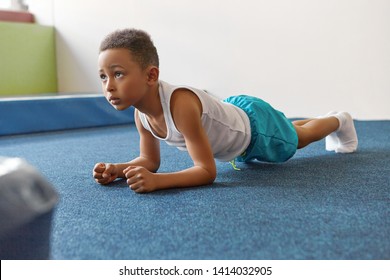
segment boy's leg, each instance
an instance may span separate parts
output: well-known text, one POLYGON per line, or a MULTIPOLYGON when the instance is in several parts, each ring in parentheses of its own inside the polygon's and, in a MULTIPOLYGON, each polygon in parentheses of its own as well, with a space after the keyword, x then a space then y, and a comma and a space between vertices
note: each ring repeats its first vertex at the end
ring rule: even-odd
POLYGON ((337 152, 344 153, 349 153, 353 152, 357 149, 358 141, 357 136, 352 117, 347 112, 340 112, 328 117, 293 122, 293 123, 298 135, 298 148, 304 147, 313 142, 321 139, 327 136, 327 149, 330 147, 337 152))
MULTIPOLYGON (((332 134, 327 135, 326 138, 326 150, 331 151, 335 151, 338 145, 338 138, 331 133, 332 134)), ((313 120, 314 119, 302 119, 304 120, 299 120, 293 121, 294 126, 302 126, 309 122, 313 120)), ((331 112, 326 115, 317 117, 316 119, 322 119, 330 116, 337 113, 338 112, 331 112)))
POLYGON ((305 119, 301 120, 297 120, 293 121, 293 124, 296 125, 301 126, 312 120, 313 119, 305 119))
POLYGON ((339 126, 339 122, 337 118, 333 117, 325 117, 327 118, 313 119, 301 120, 292 122, 296 130, 298 137, 298 149, 302 148, 308 145, 313 142, 320 140, 324 138, 333 132, 337 130, 339 126))

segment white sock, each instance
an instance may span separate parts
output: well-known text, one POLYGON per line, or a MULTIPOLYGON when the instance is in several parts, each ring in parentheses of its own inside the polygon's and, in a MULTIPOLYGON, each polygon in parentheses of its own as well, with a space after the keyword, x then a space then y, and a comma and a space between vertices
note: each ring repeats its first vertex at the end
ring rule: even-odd
MULTIPOLYGON (((336 151, 339 145, 339 139, 335 132, 334 132, 325 137, 325 147, 327 151, 336 151)), ((319 118, 326 118, 331 116, 335 116, 337 113, 338 112, 332 111, 326 114, 327 115, 316 117, 319 118)))
POLYGON ((351 153, 356 151, 358 144, 358 140, 353 120, 350 114, 346 112, 342 112, 332 115, 338 119, 340 124, 338 130, 331 134, 333 136, 332 141, 334 140, 334 136, 336 136, 338 140, 338 144, 334 151, 337 153, 351 153))

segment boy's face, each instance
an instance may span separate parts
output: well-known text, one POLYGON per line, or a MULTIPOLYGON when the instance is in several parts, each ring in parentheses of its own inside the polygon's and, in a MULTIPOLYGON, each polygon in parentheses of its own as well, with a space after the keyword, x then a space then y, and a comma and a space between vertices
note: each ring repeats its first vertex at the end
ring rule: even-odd
POLYGON ((148 76, 147 69, 143 70, 137 62, 133 58, 129 50, 120 48, 122 49, 109 49, 102 52, 99 55, 98 63, 99 67, 99 74, 102 84, 104 94, 109 103, 117 110, 124 110, 131 106, 136 106, 137 104, 147 92, 148 88, 148 76))

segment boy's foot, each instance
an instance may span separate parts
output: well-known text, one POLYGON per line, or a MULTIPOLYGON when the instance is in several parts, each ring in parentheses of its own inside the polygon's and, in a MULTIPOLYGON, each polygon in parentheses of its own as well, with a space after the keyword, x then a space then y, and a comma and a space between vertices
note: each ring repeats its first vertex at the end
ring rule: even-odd
POLYGON ((350 114, 346 112, 342 112, 338 113, 333 110, 324 116, 316 117, 318 118, 335 117, 338 119, 340 124, 338 129, 334 132, 329 135, 325 138, 326 146, 326 150, 330 151, 334 151, 337 153, 351 153, 357 150, 358 142, 357 136, 353 120, 350 114))
POLYGON ((354 122, 350 114, 346 112, 341 112, 333 115, 338 119, 340 124, 338 129, 335 133, 338 140, 338 145, 335 150, 336 153, 351 153, 356 151, 358 144, 358 140, 355 127, 354 122))
MULTIPOLYGON (((336 132, 335 132, 325 137, 325 147, 327 151, 334 151, 338 148, 339 144, 339 139, 336 134, 336 132)), ((333 116, 334 116, 338 113, 336 111, 332 111, 326 114, 327 115, 316 117, 319 118, 325 118, 333 116)))

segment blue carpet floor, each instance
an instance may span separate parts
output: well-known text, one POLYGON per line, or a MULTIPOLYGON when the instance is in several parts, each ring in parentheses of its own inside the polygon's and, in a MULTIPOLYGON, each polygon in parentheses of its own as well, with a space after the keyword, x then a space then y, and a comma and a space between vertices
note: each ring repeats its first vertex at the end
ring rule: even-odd
MULTIPOLYGON (((136 157, 138 149, 138 136, 134 126, 118 126, 6 137, 0 137, 0 156, 24 157, 28 162, 37 167, 54 186, 61 197, 54 214, 51 238, 51 259, 390 259, 390 121, 357 121, 356 126, 360 141, 359 152, 347 155, 337 154, 325 151, 323 140, 297 152, 291 160, 283 164, 267 164, 263 163, 239 164, 241 171, 234 171, 228 163, 217 163, 218 176, 214 185, 184 189, 175 189, 140 195, 132 192, 123 181, 116 182, 109 187, 96 184, 92 178, 92 168, 97 161, 121 162, 136 157)), ((192 165, 188 155, 162 143, 162 159, 161 172, 174 171, 192 165)))

